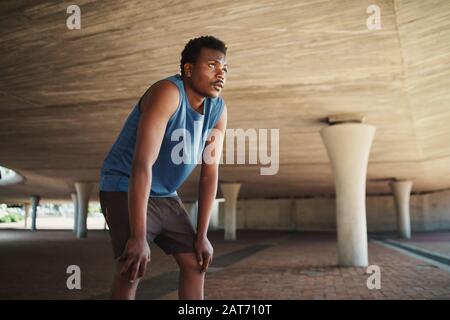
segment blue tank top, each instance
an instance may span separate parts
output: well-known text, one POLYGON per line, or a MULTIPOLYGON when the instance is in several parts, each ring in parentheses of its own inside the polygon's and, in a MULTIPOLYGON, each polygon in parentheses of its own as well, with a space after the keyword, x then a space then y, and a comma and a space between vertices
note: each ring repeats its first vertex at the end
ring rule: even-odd
MULTIPOLYGON (((177 74, 165 79, 174 83, 179 88, 179 104, 175 112, 169 120, 165 131, 159 154, 152 168, 152 180, 150 196, 157 197, 170 197, 177 196, 177 190, 193 171, 197 164, 201 162, 202 153, 209 133, 214 128, 220 117, 224 108, 224 102, 222 98, 205 98, 202 115, 190 106, 181 76, 177 74)), ((133 108, 124 125, 117 139, 104 160, 100 175, 99 190, 104 191, 121 191, 128 192, 128 186, 137 134, 137 130, 140 116, 139 101, 133 108)))

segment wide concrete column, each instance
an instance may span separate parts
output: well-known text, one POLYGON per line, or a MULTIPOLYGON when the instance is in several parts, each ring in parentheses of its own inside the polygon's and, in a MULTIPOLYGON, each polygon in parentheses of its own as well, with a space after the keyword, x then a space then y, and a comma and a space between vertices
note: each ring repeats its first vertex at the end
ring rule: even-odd
POLYGON ((389 182, 389 185, 393 193, 396 206, 397 216, 397 224, 398 228, 399 236, 405 239, 411 239, 410 214, 410 194, 412 187, 412 181, 404 180, 398 180, 396 181, 389 182))
POLYGON ((32 231, 36 231, 36 227, 37 211, 37 206, 39 205, 40 197, 36 195, 30 198, 31 205, 32 209, 31 218, 32 219, 31 224, 31 229, 32 231))
MULTIPOLYGON (((212 207, 209 225, 209 230, 216 230, 218 229, 219 221, 219 204, 218 200, 215 200, 212 207)), ((197 228, 198 216, 198 201, 190 203, 184 203, 186 210, 189 214, 192 225, 193 223, 194 228, 197 228)))
POLYGON ((220 185, 223 196, 225 199, 225 240, 236 240, 236 207, 238 195, 241 185, 242 184, 236 183, 221 183, 220 185))
POLYGON ((88 209, 89 199, 94 185, 90 182, 76 182, 75 185, 77 195, 78 209, 78 214, 77 235, 76 233, 77 238, 87 238, 87 221, 88 209))
POLYGON ((334 177, 336 198, 338 251, 338 264, 341 266, 368 266, 368 253, 365 196, 366 196, 366 178, 368 159, 371 146, 376 127, 360 123, 343 123, 326 127, 320 131, 321 136, 326 147, 331 162, 334 177))
POLYGON ((223 201, 223 199, 216 199, 213 204, 213 207, 212 207, 210 220, 209 227, 210 230, 218 230, 219 228, 219 203, 223 201))
POLYGON ((26 203, 23 204, 24 216, 24 227, 27 228, 27 224, 28 218, 29 216, 30 204, 26 203))
POLYGON ((73 231, 76 235, 77 234, 78 226, 78 219, 79 213, 78 215, 79 209, 77 195, 77 193, 71 193, 71 197, 73 202, 74 210, 74 220, 73 231))

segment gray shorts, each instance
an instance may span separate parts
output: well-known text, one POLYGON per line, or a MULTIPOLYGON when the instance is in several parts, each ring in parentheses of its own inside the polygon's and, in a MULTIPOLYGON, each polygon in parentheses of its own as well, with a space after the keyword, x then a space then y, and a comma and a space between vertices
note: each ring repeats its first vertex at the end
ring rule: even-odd
MULTIPOLYGON (((147 206, 147 239, 149 243, 154 242, 167 254, 194 252, 194 244, 196 233, 188 214, 184 207, 180 198, 176 197, 150 197, 147 206)), ((118 258, 124 251, 126 243, 130 235, 128 207, 128 193, 117 191, 100 191, 100 198, 101 208, 107 222, 115 258, 118 258)))

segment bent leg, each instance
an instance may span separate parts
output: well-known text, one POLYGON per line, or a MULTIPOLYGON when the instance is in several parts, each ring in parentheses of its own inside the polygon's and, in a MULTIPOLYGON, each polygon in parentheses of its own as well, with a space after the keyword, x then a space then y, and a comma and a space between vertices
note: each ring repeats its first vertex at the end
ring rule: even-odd
POLYGON ((120 272, 123 266, 123 262, 116 262, 116 269, 111 290, 111 294, 110 298, 113 300, 134 300, 135 298, 137 288, 139 283, 139 279, 135 279, 134 283, 130 283, 129 278, 130 277, 129 273, 122 275, 120 272))
POLYGON ((201 273, 201 267, 198 263, 197 259, 194 253, 178 253, 173 255, 179 267, 180 271, 180 277, 179 282, 178 295, 180 300, 204 300, 204 281, 205 273, 201 273))

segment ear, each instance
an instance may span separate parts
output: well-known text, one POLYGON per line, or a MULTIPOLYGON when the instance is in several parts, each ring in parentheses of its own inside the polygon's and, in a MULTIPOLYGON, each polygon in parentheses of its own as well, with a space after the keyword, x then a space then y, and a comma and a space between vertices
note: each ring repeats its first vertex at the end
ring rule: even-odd
POLYGON ((185 63, 184 66, 184 72, 187 77, 191 77, 192 76, 193 64, 191 63, 185 63))

